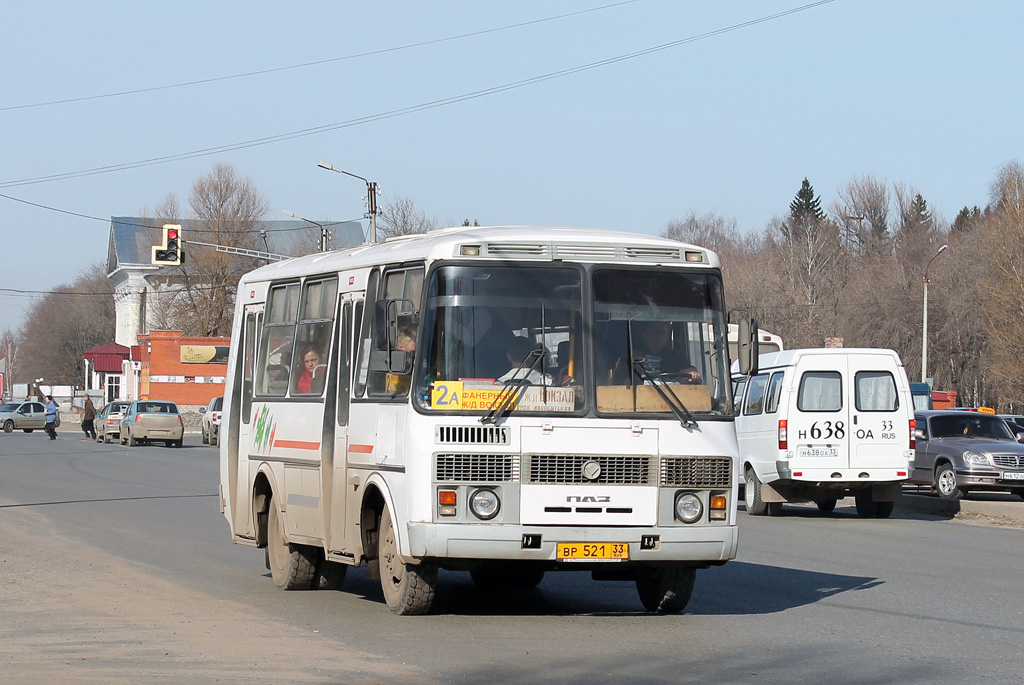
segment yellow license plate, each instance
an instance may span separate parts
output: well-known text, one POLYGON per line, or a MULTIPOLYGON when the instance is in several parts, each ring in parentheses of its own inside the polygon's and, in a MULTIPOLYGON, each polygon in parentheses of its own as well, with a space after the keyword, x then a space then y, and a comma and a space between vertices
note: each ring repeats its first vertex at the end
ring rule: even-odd
POLYGON ((608 561, 629 560, 629 543, 557 543, 556 549, 557 559, 563 561, 608 561))

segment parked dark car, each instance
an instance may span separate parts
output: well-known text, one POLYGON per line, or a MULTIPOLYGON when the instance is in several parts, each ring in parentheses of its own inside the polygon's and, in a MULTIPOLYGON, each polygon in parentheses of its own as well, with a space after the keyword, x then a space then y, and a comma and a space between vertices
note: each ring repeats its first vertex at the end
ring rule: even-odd
POLYGON ((959 499, 972 490, 999 491, 1010 491, 1024 499, 1024 445, 1017 442, 1017 437, 1004 420, 998 416, 978 412, 939 410, 916 413, 916 447, 914 467, 910 481, 931 486, 944 499, 959 499))

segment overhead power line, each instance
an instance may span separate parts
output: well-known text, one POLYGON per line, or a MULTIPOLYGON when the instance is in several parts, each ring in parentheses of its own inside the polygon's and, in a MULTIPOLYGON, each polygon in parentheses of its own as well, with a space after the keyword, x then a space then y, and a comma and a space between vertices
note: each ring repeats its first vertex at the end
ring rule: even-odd
POLYGON ((223 76, 198 79, 176 83, 94 95, 60 99, 35 103, 0 107, 0 112, 5 111, 42 107, 118 97, 246 78, 273 73, 299 69, 400 51, 515 29, 548 22, 634 3, 641 0, 622 0, 622 1, 596 7, 489 29, 485 29, 456 35, 349 55, 323 59, 314 61, 223 76))
POLYGON ((109 173, 207 156, 280 142, 375 122, 472 100, 611 65, 746 28, 831 3, 836 0, 821 0, 730 26, 614 57, 497 86, 340 122, 218 146, 131 162, 43 176, 0 182, 0 188, 16 187, 109 173))

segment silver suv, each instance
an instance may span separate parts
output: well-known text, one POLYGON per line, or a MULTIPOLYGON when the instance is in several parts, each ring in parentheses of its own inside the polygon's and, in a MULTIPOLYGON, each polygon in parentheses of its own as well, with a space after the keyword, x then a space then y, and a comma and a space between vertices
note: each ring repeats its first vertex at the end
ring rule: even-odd
POLYGON ((216 397, 210 401, 207 407, 200 410, 202 417, 202 440, 203 444, 210 444, 216 447, 219 443, 219 430, 224 397, 216 397))
POLYGON ((937 410, 916 413, 916 447, 914 467, 910 482, 929 485, 944 499, 960 499, 971 490, 1010 491, 1024 499, 1024 447, 1001 417, 978 412, 937 410))

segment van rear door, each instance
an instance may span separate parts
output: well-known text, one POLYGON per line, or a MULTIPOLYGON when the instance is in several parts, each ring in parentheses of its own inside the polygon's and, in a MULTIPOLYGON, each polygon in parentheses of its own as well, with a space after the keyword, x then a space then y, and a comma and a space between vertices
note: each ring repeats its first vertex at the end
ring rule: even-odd
POLYGON ((892 355, 850 354, 849 361, 852 387, 850 468, 859 472, 871 472, 871 470, 901 468, 907 463, 905 453, 910 443, 910 421, 913 417, 912 399, 906 386, 904 373, 892 355))
POLYGON ((803 354, 797 365, 798 372, 795 405, 789 414, 787 430, 792 456, 790 464, 794 477, 806 470, 828 469, 837 472, 848 469, 850 462, 850 409, 845 397, 849 396, 847 355, 825 354, 803 354))

